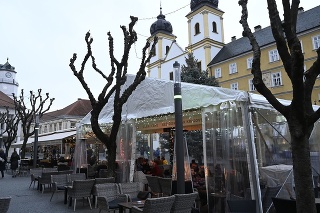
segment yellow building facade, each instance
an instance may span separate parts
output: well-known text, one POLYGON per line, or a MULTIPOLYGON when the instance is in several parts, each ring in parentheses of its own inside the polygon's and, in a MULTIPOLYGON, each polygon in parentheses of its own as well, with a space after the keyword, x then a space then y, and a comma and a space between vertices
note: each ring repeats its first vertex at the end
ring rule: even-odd
MULTIPOLYGON (((213 59, 208 65, 210 75, 215 76, 219 81, 221 87, 247 91, 257 93, 252 84, 253 75, 251 74, 252 54, 251 46, 247 38, 243 38, 238 39, 234 39, 229 43, 225 45, 222 49, 213 59)), ((285 71, 269 26, 263 29, 259 26, 256 26, 254 34, 261 48, 261 68, 265 84, 277 98, 292 100, 292 85, 285 71)), ((314 62, 317 56, 316 50, 320 45, 320 19, 318 15, 320 12, 320 6, 304 12, 302 8, 300 8, 297 25, 297 34, 300 40, 304 54, 305 70, 308 70, 314 62), (305 20, 308 20, 307 24, 305 20)), ((320 104, 320 78, 318 78, 315 83, 312 98, 313 104, 320 104)))

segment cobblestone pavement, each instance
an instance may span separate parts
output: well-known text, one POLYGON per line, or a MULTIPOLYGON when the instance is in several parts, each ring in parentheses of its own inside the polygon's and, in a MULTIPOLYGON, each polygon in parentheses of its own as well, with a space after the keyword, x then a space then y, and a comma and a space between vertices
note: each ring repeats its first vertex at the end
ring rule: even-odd
MULTIPOLYGON (((4 178, 0 178, 0 197, 8 196, 12 197, 8 213, 54 213, 73 212, 73 206, 68 208, 68 205, 64 204, 64 192, 59 192, 55 193, 50 203, 50 198, 52 194, 48 187, 43 194, 36 189, 36 185, 34 189, 32 184, 29 190, 30 182, 31 184, 31 179, 29 175, 25 176, 17 176, 16 178, 12 178, 10 172, 6 172, 4 178)), ((93 209, 91 210, 87 201, 83 203, 80 198, 77 202, 76 211, 81 213, 85 212, 94 213, 98 213, 100 209, 94 209, 93 205, 93 209)))

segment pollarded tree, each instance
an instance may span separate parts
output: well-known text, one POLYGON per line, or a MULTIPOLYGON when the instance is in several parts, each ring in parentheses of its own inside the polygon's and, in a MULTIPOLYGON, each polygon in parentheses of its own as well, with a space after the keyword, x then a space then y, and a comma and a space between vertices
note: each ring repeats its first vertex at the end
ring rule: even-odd
POLYGON ((184 82, 190 83, 197 84, 212 86, 219 86, 219 82, 218 81, 214 76, 210 76, 208 75, 208 71, 204 71, 199 68, 197 64, 198 60, 194 58, 193 52, 189 52, 187 56, 186 58, 185 56, 186 65, 182 65, 181 70, 181 81, 184 82))
MULTIPOLYGON (((87 93, 92 106, 91 117, 91 127, 96 136, 108 149, 108 171, 110 175, 115 176, 116 146, 117 148, 116 139, 121 122, 122 107, 127 101, 129 97, 141 82, 145 79, 146 73, 145 69, 147 64, 152 56, 150 53, 147 57, 147 51, 150 46, 149 42, 146 43, 143 49, 140 67, 132 84, 127 87, 122 93, 121 90, 121 86, 125 84, 128 65, 129 54, 132 46, 137 40, 137 34, 133 29, 133 28, 139 18, 131 16, 131 20, 128 30, 125 26, 121 26, 124 37, 124 48, 122 57, 120 62, 114 57, 114 40, 110 32, 108 32, 109 48, 109 52, 111 64, 111 71, 109 75, 105 75, 103 71, 98 68, 95 62, 95 58, 93 55, 91 46, 93 41, 88 31, 85 37, 85 41, 87 45, 87 52, 82 63, 80 70, 78 72, 74 64, 77 58, 77 54, 74 53, 69 65, 71 69, 87 93), (97 99, 96 99, 83 76, 84 69, 86 64, 91 57, 93 69, 106 80, 106 84, 103 86, 102 90, 97 99), (108 103, 109 99, 112 94, 114 94, 114 102, 113 121, 110 134, 106 134, 101 128, 98 121, 99 115, 105 105, 108 103)), ((153 51, 157 42, 157 37, 155 37, 151 48, 151 52, 153 51)))
POLYGON ((15 141, 17 137, 18 127, 20 121, 17 113, 15 111, 14 114, 10 114, 8 108, 6 108, 6 110, 4 118, 5 128, 3 132, 4 135, 6 132, 7 137, 4 139, 3 140, 5 146, 6 152, 7 155, 9 150, 9 149, 14 141, 15 141))
POLYGON ((36 94, 32 91, 30 91, 30 96, 28 100, 29 104, 26 105, 24 94, 24 90, 22 88, 19 98, 14 95, 16 94, 13 94, 13 96, 15 107, 16 112, 20 121, 21 121, 21 125, 23 134, 23 143, 21 149, 22 150, 21 154, 21 158, 25 158, 26 144, 29 138, 33 135, 35 131, 31 129, 31 125, 35 122, 34 119, 36 114, 38 114, 40 119, 48 110, 49 110, 52 105, 54 98, 49 99, 49 93, 46 93, 46 97, 43 99, 41 92, 42 92, 42 89, 38 89, 38 93, 36 94), (45 106, 47 101, 49 101, 48 105, 46 106, 45 106))
POLYGON ((260 47, 255 38, 247 22, 248 15, 247 4, 248 0, 240 0, 239 3, 242 7, 241 23, 243 28, 243 35, 249 39, 253 50, 253 61, 252 65, 253 83, 258 92, 264 96, 274 108, 280 112, 287 120, 291 137, 291 145, 295 186, 297 208, 297 212, 316 212, 311 163, 310 158, 309 138, 314 127, 314 123, 320 118, 320 108, 316 111, 313 110, 311 97, 313 88, 317 77, 320 73, 320 48, 317 49, 317 57, 310 69, 304 72, 304 56, 302 52, 301 45, 296 33, 296 27, 298 11, 300 0, 282 0, 284 12, 284 20, 281 21, 275 0, 267 0, 270 23, 273 36, 285 70, 292 84, 293 92, 293 97, 290 105, 285 106, 278 101, 262 80, 262 75, 260 63, 261 57, 260 47))

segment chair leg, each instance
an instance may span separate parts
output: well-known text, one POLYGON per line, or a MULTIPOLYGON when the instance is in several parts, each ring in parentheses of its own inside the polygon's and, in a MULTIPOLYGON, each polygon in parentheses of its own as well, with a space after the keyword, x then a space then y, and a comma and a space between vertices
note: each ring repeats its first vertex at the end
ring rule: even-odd
POLYGON ((55 192, 53 191, 51 198, 50 199, 50 203, 55 192))
POLYGON ((74 212, 76 208, 76 198, 74 198, 74 212))
POLYGON ((32 180, 29 186, 29 190, 33 182, 32 180))
POLYGON ((89 204, 91 210, 92 208, 90 198, 91 197, 88 197, 88 200, 89 204))
POLYGON ((97 196, 94 196, 95 202, 95 208, 97 208, 97 196))

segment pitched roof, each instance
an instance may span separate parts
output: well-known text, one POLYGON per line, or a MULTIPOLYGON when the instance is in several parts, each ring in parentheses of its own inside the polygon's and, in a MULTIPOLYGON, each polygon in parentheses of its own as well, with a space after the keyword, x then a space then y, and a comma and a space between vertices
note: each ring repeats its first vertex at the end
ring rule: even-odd
POLYGON ((12 99, 1 91, 0 92, 0 107, 7 107, 12 108, 14 109, 15 107, 13 99, 12 99))
MULTIPOLYGON (((225 45, 212 60, 207 66, 211 66, 222 61, 229 59, 248 52, 252 52, 252 47, 247 37, 243 37, 233 41, 225 45)), ((320 26, 320 5, 307 11, 299 13, 297 17, 297 23, 296 30, 297 34, 301 33, 305 31, 313 29, 320 26)), ((274 38, 272 34, 271 28, 270 26, 257 31, 253 33, 258 43, 261 47, 268 45, 275 42, 274 38)))
POLYGON ((80 97, 77 101, 69 105, 62 109, 46 113, 41 117, 41 121, 45 121, 59 119, 69 117, 67 118, 74 117, 81 117, 81 118, 88 114, 92 109, 92 107, 90 101, 91 100, 80 99, 80 97))

